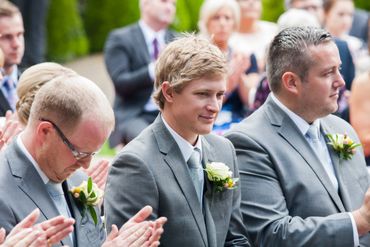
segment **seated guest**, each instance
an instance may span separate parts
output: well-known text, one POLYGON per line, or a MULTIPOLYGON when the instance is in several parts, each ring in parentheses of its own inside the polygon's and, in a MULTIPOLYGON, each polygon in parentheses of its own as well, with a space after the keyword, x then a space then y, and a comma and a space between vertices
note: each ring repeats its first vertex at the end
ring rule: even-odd
POLYGON ((265 55, 268 45, 276 34, 278 30, 277 25, 271 22, 260 20, 262 12, 262 0, 237 0, 241 10, 241 19, 240 23, 239 30, 233 34, 230 40, 231 46, 239 50, 244 51, 248 54, 254 53, 257 59, 259 71, 262 72, 265 70, 265 55))
POLYGON ((349 35, 348 33, 350 30, 352 25, 355 9, 353 0, 324 0, 323 4, 324 14, 324 25, 325 29, 329 31, 333 36, 342 40, 346 41, 350 49, 353 59, 357 73, 361 73, 364 66, 362 64, 367 55, 367 47, 365 43, 360 39, 354 36, 349 35))
POLYGON ((169 218, 160 243, 165 246, 249 246, 240 212, 240 188, 234 181, 239 175, 233 146, 225 138, 210 134, 214 122, 221 107, 226 86, 227 71, 225 58, 218 48, 205 39, 199 37, 189 36, 170 43, 161 54, 156 65, 156 78, 154 98, 161 111, 156 120, 136 138, 124 147, 115 159, 109 172, 105 202, 107 224, 121 224, 126 221, 140 208, 145 205, 151 205, 153 209, 150 219, 155 219, 161 215, 169 218), (224 171, 221 176, 216 167, 224 171))
POLYGON ((168 28, 175 16, 176 6, 176 0, 139 0, 140 14, 140 20, 132 25, 114 30, 110 33, 105 45, 104 52, 105 63, 109 74, 115 87, 114 109, 116 121, 115 129, 109 139, 111 147, 114 147, 121 143, 126 144, 134 138, 146 127, 153 122, 158 113, 158 109, 155 104, 151 99, 151 95, 154 87, 154 66, 159 53, 165 46, 169 42, 175 37, 175 33, 168 28))
POLYGON ((366 158, 366 162, 369 167, 370 165, 370 100, 369 96, 370 88, 370 71, 361 75, 355 79, 353 83, 351 96, 350 103, 350 120, 352 125, 358 134, 362 144, 366 158))
POLYGON ((244 220, 254 245, 268 247, 282 246, 286 247, 309 246, 334 246, 338 247, 361 246, 370 246, 370 179, 366 168, 362 147, 358 146, 359 140, 353 128, 345 121, 331 114, 337 110, 338 106, 337 102, 339 90, 345 84, 340 73, 341 62, 338 50, 330 34, 323 29, 312 27, 294 27, 284 29, 275 37, 270 46, 267 59, 267 72, 269 84, 272 92, 265 103, 248 118, 234 127, 225 135, 235 146, 239 166, 242 192, 241 208, 244 220))
POLYGON ((239 6, 235 0, 208 0, 203 3, 200 13, 199 27, 202 35, 207 37, 213 43, 224 53, 228 60, 228 70, 227 86, 222 109, 215 123, 214 131, 221 132, 229 128, 231 123, 238 122, 245 117, 248 109, 248 98, 250 89, 255 87, 258 79, 258 69, 256 59, 254 54, 246 54, 237 50, 233 49, 229 46, 229 39, 233 32, 237 30, 239 25, 240 13, 239 6))
MULTIPOLYGON (((112 235, 106 240, 105 230, 100 215, 99 203, 102 193, 95 185, 89 186, 82 182, 87 180, 87 176, 77 169, 81 167, 88 168, 93 155, 99 150, 113 129, 114 121, 113 111, 109 102, 102 91, 92 82, 85 78, 74 74, 63 74, 42 86, 37 93, 32 105, 29 118, 24 130, 10 144, 0 155, 0 224, 8 233, 14 227, 34 209, 38 208, 42 214, 37 222, 45 221, 59 215, 75 219, 74 231, 65 238, 58 244, 74 246, 114 246, 117 238, 123 245, 126 241, 137 240, 136 245, 147 243, 157 246, 165 219, 161 217, 154 222, 144 221, 145 217, 134 216, 132 220, 118 232, 117 227, 113 227, 112 235), (83 197, 80 191, 85 191, 83 197), (90 193, 88 188, 93 188, 90 193)), ((143 209, 146 217, 151 213, 152 209, 147 207, 143 209)))

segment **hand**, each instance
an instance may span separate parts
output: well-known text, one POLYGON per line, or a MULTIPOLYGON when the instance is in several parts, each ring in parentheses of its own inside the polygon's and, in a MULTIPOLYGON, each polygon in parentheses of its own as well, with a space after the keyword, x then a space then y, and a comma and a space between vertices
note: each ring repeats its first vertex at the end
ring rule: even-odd
POLYGON ((161 217, 154 221, 144 221, 152 214, 152 208, 149 206, 145 206, 135 215, 127 222, 123 225, 119 231, 115 225, 112 226, 112 232, 108 235, 107 240, 103 245, 103 247, 122 246, 126 247, 129 246, 142 246, 155 247, 159 245, 159 241, 160 237, 163 232, 163 226, 167 220, 165 217, 161 217))
POLYGON ((360 208, 352 212, 357 227, 358 233, 361 236, 368 233, 370 230, 370 187, 366 192, 363 204, 360 208))
POLYGON ((104 159, 99 161, 98 162, 98 163, 94 165, 89 167, 89 169, 84 169, 85 173, 92 178, 93 182, 96 183, 99 188, 104 191, 107 179, 108 172, 109 168, 109 161, 104 159))
POLYGON ((6 118, 5 123, 5 124, 0 131, 0 150, 1 150, 6 147, 6 143, 7 145, 12 139, 15 136, 23 130, 23 128, 21 124, 17 119, 15 114, 14 114, 9 110, 7 110, 5 118, 6 118))
MULTIPOLYGON (((73 231, 73 225, 75 221, 72 219, 67 219, 61 215, 33 226, 37 220, 40 214, 39 209, 36 209, 13 228, 7 237, 5 241, 1 247, 13 246, 17 246, 21 247, 26 246, 49 246, 59 242, 67 236, 73 231)), ((1 230, 0 232, 0 242, 1 240, 1 230)))
POLYGON ((231 59, 229 63, 229 72, 227 90, 229 93, 235 90, 236 87, 241 83, 242 83, 241 77, 245 74, 245 71, 249 68, 251 64, 250 61, 250 57, 242 53, 238 52, 234 52, 231 59))

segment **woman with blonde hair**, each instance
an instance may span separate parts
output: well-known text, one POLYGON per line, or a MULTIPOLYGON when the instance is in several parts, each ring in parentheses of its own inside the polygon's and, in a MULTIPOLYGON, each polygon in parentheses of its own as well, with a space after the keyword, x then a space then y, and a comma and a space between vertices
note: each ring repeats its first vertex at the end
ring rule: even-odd
POLYGON ((257 62, 254 54, 248 54, 232 48, 229 44, 229 39, 234 32, 238 30, 240 19, 240 11, 238 3, 234 0, 206 0, 201 7, 200 14, 199 23, 200 34, 206 37, 224 53, 228 61, 228 71, 227 86, 222 109, 215 123, 214 130, 221 133, 228 128, 231 123, 238 122, 246 116, 248 109, 248 100, 250 89, 255 87, 258 77, 257 70, 258 72, 257 62))

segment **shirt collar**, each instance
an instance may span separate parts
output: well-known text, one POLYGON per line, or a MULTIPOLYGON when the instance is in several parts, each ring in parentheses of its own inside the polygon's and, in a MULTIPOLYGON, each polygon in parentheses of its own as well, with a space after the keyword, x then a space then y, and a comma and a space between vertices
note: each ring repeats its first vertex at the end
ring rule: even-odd
POLYGON ((169 131, 171 135, 174 139, 179 147, 185 161, 188 161, 194 150, 194 148, 198 148, 200 151, 201 159, 202 161, 202 149, 201 140, 202 136, 200 135, 199 135, 196 143, 194 146, 189 143, 189 142, 179 135, 176 131, 171 128, 165 120, 161 114, 162 121, 163 121, 165 126, 169 131))
POLYGON ((22 151, 29 160, 33 165, 40 176, 45 185, 46 184, 49 182, 49 178, 46 175, 41 169, 30 153, 28 151, 24 145, 24 144, 21 139, 22 132, 21 134, 17 136, 17 138, 16 142, 21 151, 22 151))
MULTIPOLYGON (((282 109, 288 116, 296 125, 302 134, 304 136, 307 132, 310 126, 310 124, 305 121, 305 120, 295 113, 289 109, 280 101, 277 98, 273 93, 269 94, 271 95, 272 100, 276 103, 278 107, 282 109)), ((312 124, 317 126, 316 127, 320 129, 320 119, 316 119, 312 124)))
POLYGON ((16 87, 18 82, 18 69, 17 65, 13 65, 13 70, 11 74, 9 75, 4 76, 3 80, 1 82, 1 87, 2 87, 5 81, 5 78, 10 78, 14 84, 14 87, 16 87))
POLYGON ((165 45, 165 34, 166 30, 165 29, 159 30, 157 33, 142 20, 140 20, 139 23, 140 28, 142 29, 147 46, 152 46, 152 41, 153 43, 154 38, 157 38, 159 44, 161 47, 164 43, 165 45))

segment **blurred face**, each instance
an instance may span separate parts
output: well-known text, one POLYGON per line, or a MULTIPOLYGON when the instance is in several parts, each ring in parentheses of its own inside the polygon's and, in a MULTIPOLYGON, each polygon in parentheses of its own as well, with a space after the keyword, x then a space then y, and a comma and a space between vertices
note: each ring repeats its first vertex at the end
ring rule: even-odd
POLYGON ((321 25, 323 22, 323 7, 322 0, 296 0, 292 2, 292 8, 302 9, 307 11, 316 16, 320 23, 321 25))
POLYGON ((305 115, 305 119, 312 122, 318 118, 326 116, 336 111, 338 107, 337 102, 340 88, 345 85, 339 70, 341 65, 341 62, 338 50, 334 42, 330 42, 330 43, 313 46, 309 48, 314 63, 308 72, 306 77, 303 82, 299 84, 299 92, 301 112, 305 115))
POLYGON ((4 53, 5 61, 4 65, 5 69, 21 62, 24 52, 24 30, 22 18, 19 14, 17 14, 11 17, 0 17, 0 47, 4 53))
POLYGON ((160 27, 160 29, 165 28, 170 24, 171 24, 174 18, 176 10, 176 0, 144 0, 143 3, 143 10, 145 14, 148 18, 149 25, 151 24, 150 23, 161 26, 160 27))
POLYGON ((338 0, 333 6, 327 14, 325 20, 325 26, 328 31, 333 35, 339 37, 343 35, 349 31, 352 25, 354 10, 354 5, 352 1, 348 0, 338 0))
MULTIPOLYGON (((79 167, 88 168, 90 164, 92 156, 88 156, 81 159, 76 159, 71 150, 62 138, 54 126, 49 122, 45 121, 41 121, 39 128, 44 128, 43 132, 47 132, 45 140, 41 148, 37 159, 40 166, 49 179, 55 182, 62 182, 72 175, 79 167)), ((96 121, 82 120, 73 133, 68 133, 66 130, 59 128, 63 133, 63 134, 74 147, 77 150, 81 152, 91 153, 96 152, 100 149, 104 142, 109 137, 109 132, 103 130, 96 121)))
POLYGON ((235 23, 233 14, 231 10, 227 7, 223 7, 217 11, 214 15, 210 17, 207 24, 207 28, 209 35, 214 38, 213 39, 216 44, 219 43, 227 43, 228 40, 232 33, 235 29, 235 23))
POLYGON ((190 143, 194 144, 198 136, 208 134, 211 132, 216 117, 222 106, 223 96, 226 89, 226 78, 215 78, 211 79, 203 78, 204 79, 194 80, 187 84, 180 93, 176 93, 172 89, 170 98, 166 98, 165 109, 164 107, 163 115, 168 123, 176 132, 190 143))
POLYGON ((262 8, 261 0, 237 0, 237 1, 239 4, 241 12, 241 18, 244 19, 248 19, 257 20, 259 19, 261 14, 262 8))

